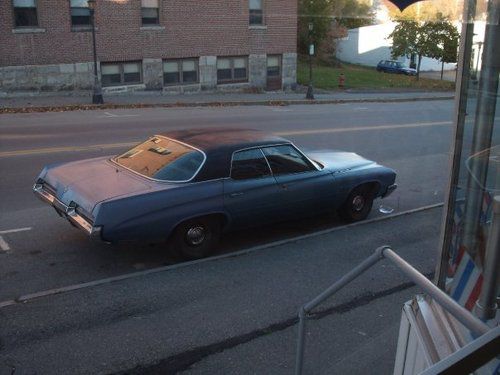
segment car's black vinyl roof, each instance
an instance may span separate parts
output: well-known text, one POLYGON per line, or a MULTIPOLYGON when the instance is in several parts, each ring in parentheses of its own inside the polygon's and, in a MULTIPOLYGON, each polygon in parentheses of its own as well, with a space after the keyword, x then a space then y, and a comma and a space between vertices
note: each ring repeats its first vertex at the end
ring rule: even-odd
POLYGON ((231 159, 233 152, 246 148, 286 143, 290 143, 290 141, 263 131, 251 129, 241 128, 218 127, 216 128, 197 128, 191 129, 175 130, 158 134, 170 138, 183 142, 204 152, 207 157, 205 164, 193 181, 201 181, 219 178, 224 178, 229 176, 231 159))

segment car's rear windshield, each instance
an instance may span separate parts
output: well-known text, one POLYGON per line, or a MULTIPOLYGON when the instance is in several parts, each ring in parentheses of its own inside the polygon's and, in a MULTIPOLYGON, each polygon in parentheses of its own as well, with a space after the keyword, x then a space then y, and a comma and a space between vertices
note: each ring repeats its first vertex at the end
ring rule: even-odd
POLYGON ((202 152, 182 143, 160 136, 154 136, 143 143, 135 147, 114 159, 115 162, 144 176, 162 181, 181 182, 188 181, 194 177, 203 164, 205 157, 202 152))

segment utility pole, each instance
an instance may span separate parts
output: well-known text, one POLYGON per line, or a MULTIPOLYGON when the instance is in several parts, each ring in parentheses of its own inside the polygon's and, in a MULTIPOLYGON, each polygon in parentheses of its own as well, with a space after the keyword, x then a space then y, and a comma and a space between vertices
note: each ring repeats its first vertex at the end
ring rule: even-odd
POLYGON ((93 104, 104 104, 103 98, 102 91, 98 74, 97 57, 96 45, 95 28, 95 12, 96 0, 88 0, 88 4, 90 12, 93 49, 94 67, 94 81, 92 101, 93 104))
POLYGON ((309 28, 309 78, 309 82, 308 89, 306 95, 306 99, 313 100, 314 100, 313 86, 312 69, 312 56, 314 55, 314 51, 315 47, 313 43, 312 35, 313 27, 314 29, 314 25, 311 21, 308 26, 309 28))

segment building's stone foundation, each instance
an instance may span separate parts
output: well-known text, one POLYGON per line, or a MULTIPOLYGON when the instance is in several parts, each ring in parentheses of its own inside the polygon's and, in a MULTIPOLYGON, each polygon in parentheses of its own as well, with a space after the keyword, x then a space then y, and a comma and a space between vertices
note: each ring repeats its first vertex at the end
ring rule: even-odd
POLYGON ((15 66, 9 67, 0 67, 0 91, 4 92, 23 91, 65 91, 88 90, 92 88, 94 79, 93 72, 93 63, 85 63, 50 65, 15 66))
MULTIPOLYGON (((267 57, 264 53, 257 55, 248 55, 248 82, 232 84, 217 84, 217 56, 200 56, 199 61, 199 83, 187 85, 167 86, 163 84, 163 66, 162 59, 142 59, 142 83, 126 86, 103 87, 103 93, 117 93, 141 90, 155 90, 167 93, 185 93, 205 91, 221 91, 266 90, 267 68, 267 57)), ((70 91, 83 91, 92 89, 94 82, 94 68, 92 62, 83 62, 70 64, 19 66, 0 67, 0 93, 7 94, 22 91, 40 92, 47 91, 57 92, 70 91)), ((294 89, 296 85, 297 63, 297 53, 284 53, 282 57, 282 86, 284 90, 294 89)))

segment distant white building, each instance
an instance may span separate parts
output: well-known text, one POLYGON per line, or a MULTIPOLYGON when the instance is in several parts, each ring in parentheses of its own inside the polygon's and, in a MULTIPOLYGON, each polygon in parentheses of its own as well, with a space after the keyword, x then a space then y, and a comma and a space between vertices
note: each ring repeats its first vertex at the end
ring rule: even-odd
MULTIPOLYGON (((391 53, 392 40, 389 37, 396 25, 393 21, 379 24, 367 26, 348 30, 347 37, 337 40, 337 46, 336 57, 340 60, 345 62, 375 67, 380 60, 392 60, 391 53)), ((441 63, 439 60, 422 57, 421 71, 441 71, 441 63)), ((405 66, 409 66, 411 62, 409 58, 403 56, 397 59, 402 62, 405 66)), ((455 69, 456 64, 445 64, 443 69, 448 70, 455 69)), ((417 57, 415 57, 415 63, 417 63, 417 57)))

